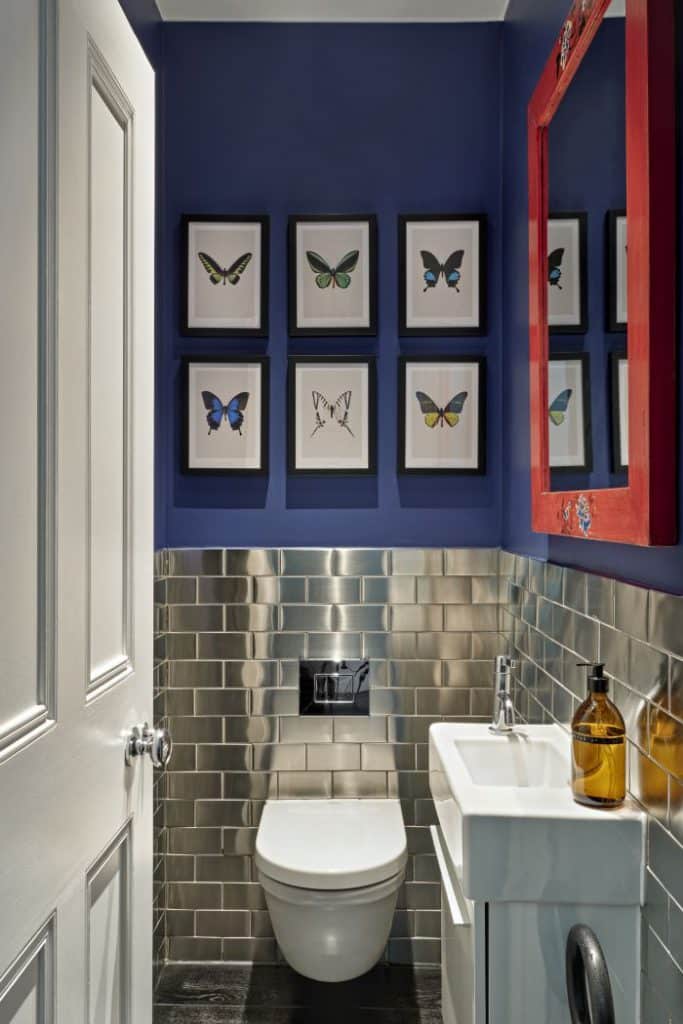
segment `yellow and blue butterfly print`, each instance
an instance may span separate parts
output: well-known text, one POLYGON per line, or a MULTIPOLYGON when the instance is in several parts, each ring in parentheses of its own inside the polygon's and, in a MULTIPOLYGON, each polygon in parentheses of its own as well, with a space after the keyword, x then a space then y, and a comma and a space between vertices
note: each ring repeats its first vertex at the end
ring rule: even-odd
POLYGON ((234 286, 240 281, 241 277, 252 258, 252 253, 248 252, 241 255, 226 269, 222 268, 211 256, 204 252, 198 252, 198 257, 202 265, 208 274, 212 283, 216 285, 222 282, 224 286, 227 282, 234 286))
POLYGON ((465 250, 461 249, 451 253, 443 264, 429 251, 425 250, 420 251, 424 269, 424 274, 425 292, 435 287, 442 275, 447 286, 459 292, 459 283, 461 279, 461 269, 465 250))
POLYGON ((445 407, 439 408, 433 400, 425 393, 417 390, 416 396, 427 427, 433 429, 439 424, 443 428, 445 422, 449 427, 455 427, 459 421, 466 400, 469 392, 464 391, 459 393, 451 399, 445 407))
POLYGON ((218 430, 224 420, 228 422, 232 430, 242 434, 241 428, 244 421, 243 411, 246 407, 249 399, 249 392, 240 392, 232 398, 227 405, 223 405, 220 399, 212 392, 205 390, 201 392, 204 405, 208 411, 206 418, 209 429, 209 435, 214 431, 218 430))
POLYGON ((312 437, 329 422, 335 422, 353 437, 355 437, 348 423, 349 413, 352 395, 352 390, 345 391, 334 402, 330 402, 324 395, 316 390, 312 390, 312 397, 315 413, 315 425, 311 435, 312 437))
POLYGON ((563 290, 561 284, 559 283, 562 276, 562 271, 561 266, 565 250, 564 248, 557 248, 550 253, 548 257, 548 283, 552 286, 556 286, 559 290, 563 290))
POLYGON ((573 393, 573 389, 565 389, 559 393, 550 405, 549 410, 549 416, 551 421, 554 425, 559 426, 565 421, 568 405, 573 393))
POLYGON ((343 256, 336 267, 332 268, 325 259, 314 251, 306 251, 306 257, 311 269, 316 276, 314 281, 319 289, 327 289, 331 283, 333 288, 338 287, 344 290, 348 288, 351 283, 351 274, 356 268, 359 257, 359 250, 352 250, 343 256))

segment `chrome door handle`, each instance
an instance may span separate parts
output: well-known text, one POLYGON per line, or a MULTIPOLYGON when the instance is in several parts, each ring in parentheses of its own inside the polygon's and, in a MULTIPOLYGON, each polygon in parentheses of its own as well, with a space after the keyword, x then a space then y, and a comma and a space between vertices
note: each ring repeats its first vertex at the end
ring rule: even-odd
POLYGON ((152 729, 145 723, 142 725, 134 726, 126 740, 125 749, 125 760, 127 765, 131 765, 136 757, 140 757, 148 753, 154 767, 163 768, 167 765, 171 758, 173 749, 173 743, 170 733, 165 729, 152 729))

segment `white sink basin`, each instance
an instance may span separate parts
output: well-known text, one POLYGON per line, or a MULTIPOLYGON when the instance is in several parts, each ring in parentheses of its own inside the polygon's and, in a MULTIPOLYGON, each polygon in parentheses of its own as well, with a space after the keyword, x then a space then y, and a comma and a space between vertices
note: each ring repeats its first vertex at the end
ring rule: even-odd
POLYGON ((429 758, 430 784, 443 838, 466 896, 473 900, 559 902, 570 897, 596 903, 629 904, 641 902, 644 831, 644 818, 631 801, 614 810, 593 810, 573 801, 570 785, 570 743, 568 735, 557 725, 520 726, 511 734, 492 734, 486 725, 463 723, 431 725, 429 758))

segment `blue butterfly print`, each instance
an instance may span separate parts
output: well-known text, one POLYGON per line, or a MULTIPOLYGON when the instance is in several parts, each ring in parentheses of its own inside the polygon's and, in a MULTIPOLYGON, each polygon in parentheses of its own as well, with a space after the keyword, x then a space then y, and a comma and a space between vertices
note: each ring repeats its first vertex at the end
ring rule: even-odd
POLYGON ((461 279, 461 268, 465 251, 461 249, 451 253, 442 265, 431 251, 424 250, 420 251, 424 269, 423 277, 425 286, 424 291, 435 288, 442 274, 448 288, 454 288, 459 292, 459 283, 461 279))
POLYGON ((206 418, 209 429, 209 435, 214 431, 218 430, 223 420, 228 421, 232 430, 242 434, 241 428, 244 421, 243 411, 246 407, 249 397, 249 392, 242 392, 234 396, 227 405, 223 405, 220 399, 210 391, 202 391, 202 397, 205 408, 208 410, 206 418))
POLYGON ((559 290, 563 290, 561 284, 559 283, 562 276, 562 271, 561 266, 564 254, 564 248, 558 248, 549 254, 548 261, 548 279, 549 285, 558 287, 559 290))

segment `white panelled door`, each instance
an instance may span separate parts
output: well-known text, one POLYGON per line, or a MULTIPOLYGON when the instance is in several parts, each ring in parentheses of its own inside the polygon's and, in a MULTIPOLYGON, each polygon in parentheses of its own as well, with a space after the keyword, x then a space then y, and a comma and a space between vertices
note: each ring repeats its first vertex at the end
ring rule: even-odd
POLYGON ((0 443, 2 478, 0 509, 0 1024, 151 1024, 152 765, 146 756, 124 764, 124 740, 130 729, 152 717, 152 580, 154 217, 154 75, 116 0, 2 0, 0 7, 0 443))

